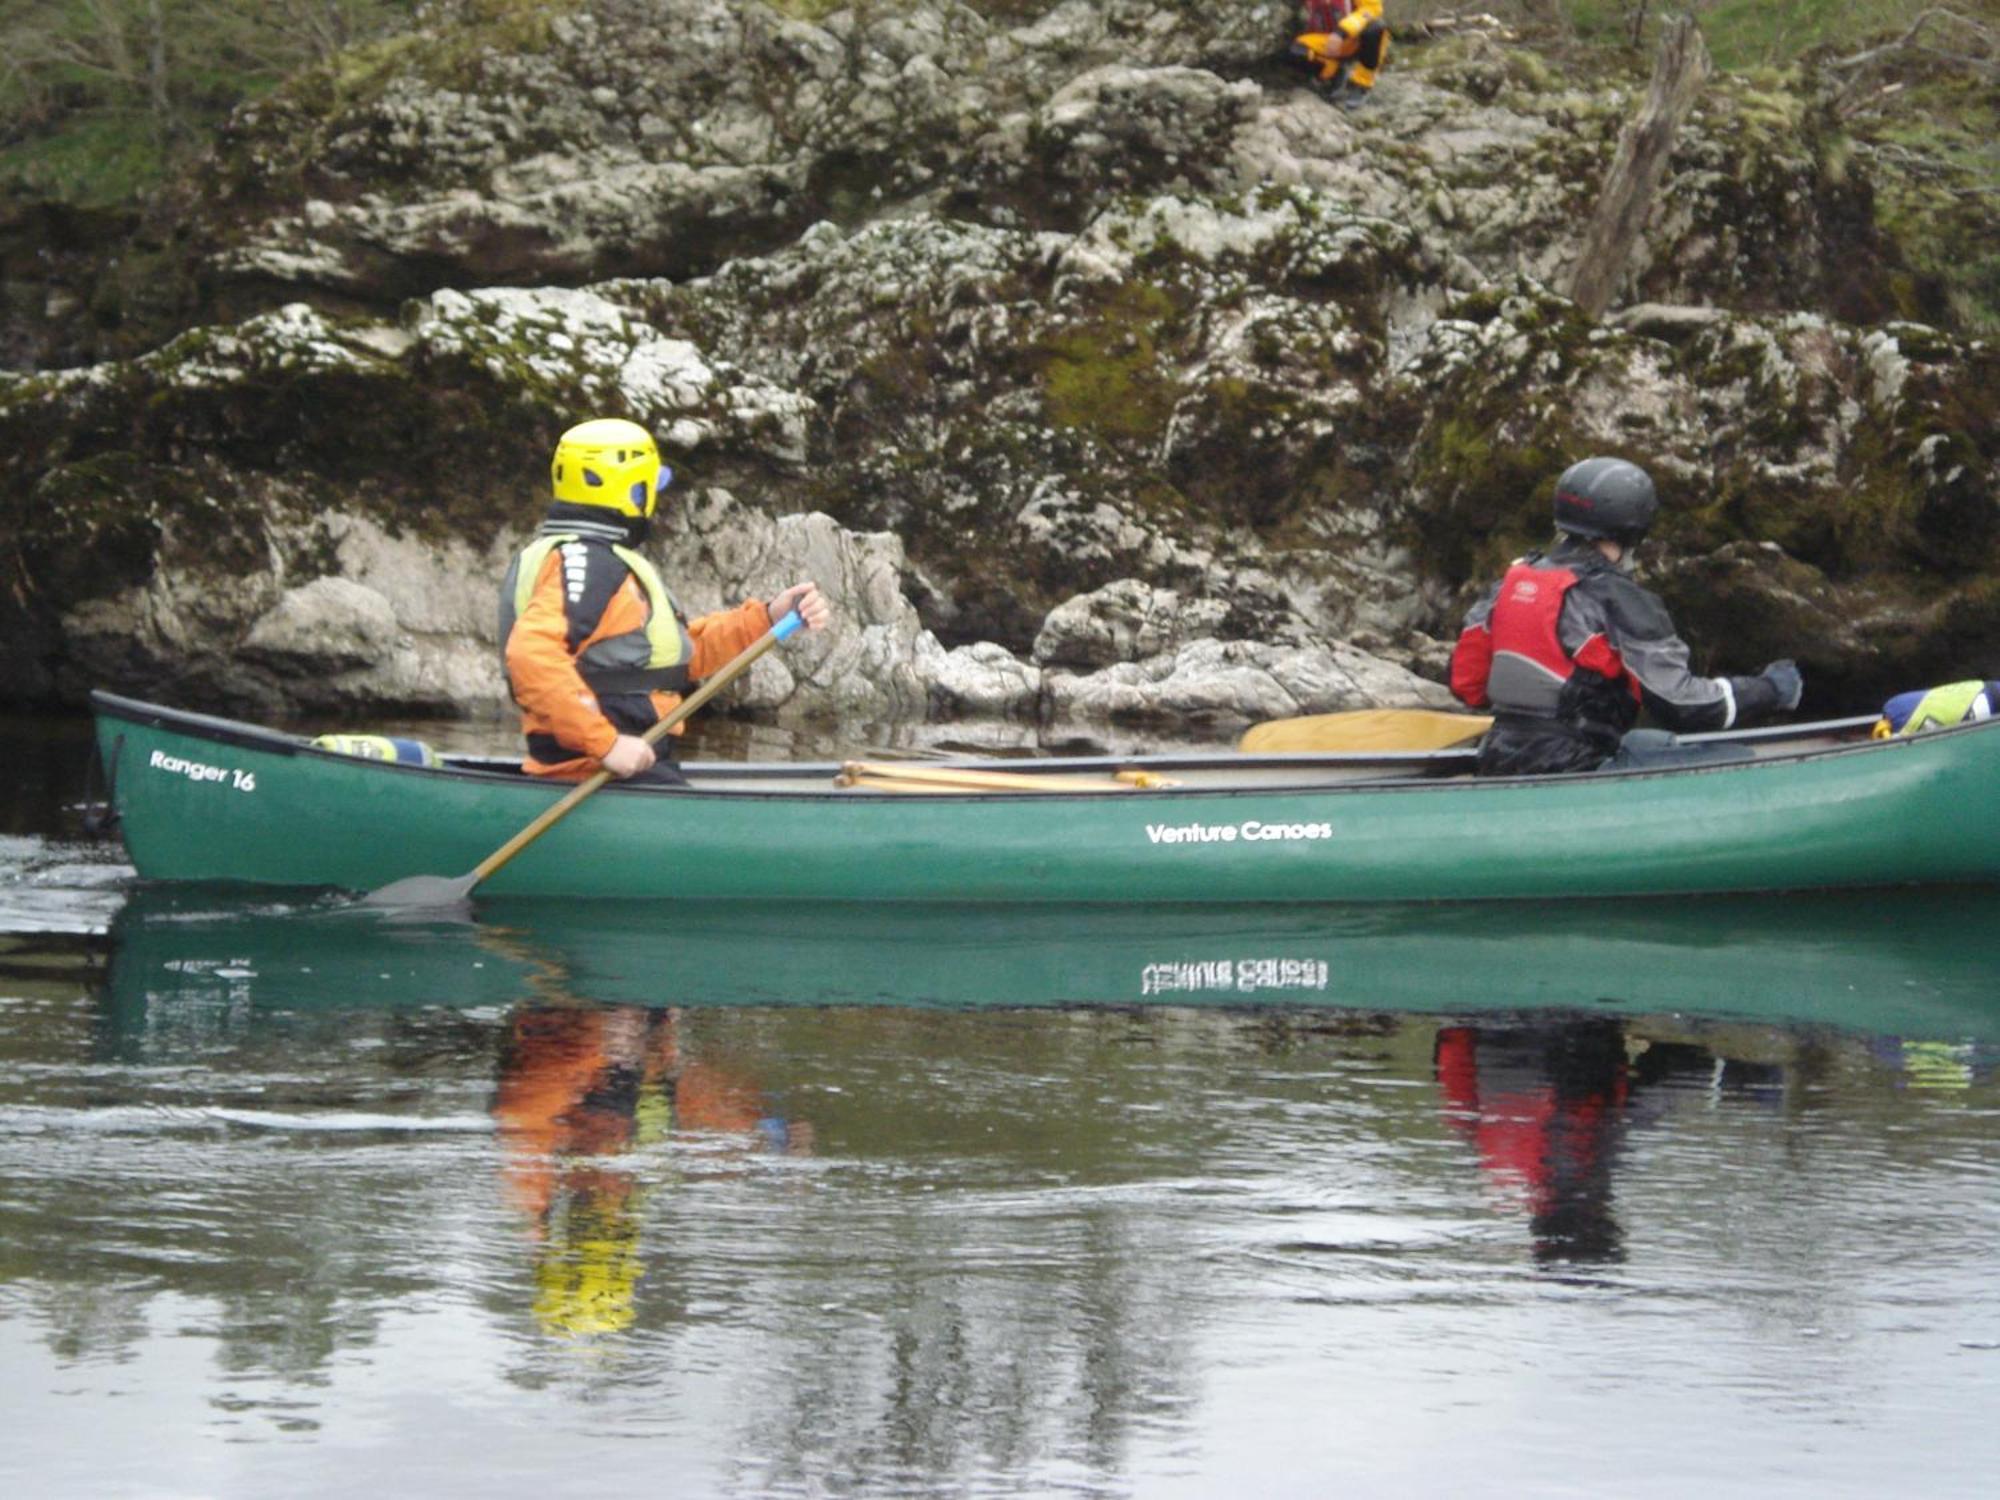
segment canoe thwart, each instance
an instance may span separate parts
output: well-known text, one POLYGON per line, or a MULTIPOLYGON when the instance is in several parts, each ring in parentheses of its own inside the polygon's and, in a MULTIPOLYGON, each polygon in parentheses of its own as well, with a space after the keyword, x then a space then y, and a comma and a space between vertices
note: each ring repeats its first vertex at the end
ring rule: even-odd
POLYGON ((836 786, 891 791, 992 791, 1093 792, 1165 789, 1180 784, 1176 780, 1145 769, 1122 769, 1108 776, 1015 773, 980 769, 855 761, 847 761, 835 779, 836 786))

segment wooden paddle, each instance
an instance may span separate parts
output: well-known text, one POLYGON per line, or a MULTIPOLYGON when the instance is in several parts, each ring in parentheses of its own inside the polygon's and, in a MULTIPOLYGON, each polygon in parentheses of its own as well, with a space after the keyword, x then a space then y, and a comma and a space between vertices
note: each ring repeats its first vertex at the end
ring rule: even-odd
POLYGON ((1302 752, 1349 753, 1419 752, 1468 746, 1485 733, 1493 721, 1490 716, 1420 709, 1368 709, 1268 721, 1251 726, 1238 741, 1238 751, 1258 753, 1302 752))
MULTIPOLYGON (((611 771, 601 769, 580 783, 462 877, 450 878, 425 875, 406 877, 363 896, 362 905, 396 909, 461 906, 468 900, 472 890, 613 778, 611 771)), ((803 627, 799 614, 792 611, 716 672, 703 679, 703 684, 639 737, 653 745, 749 667, 769 649, 803 627)))

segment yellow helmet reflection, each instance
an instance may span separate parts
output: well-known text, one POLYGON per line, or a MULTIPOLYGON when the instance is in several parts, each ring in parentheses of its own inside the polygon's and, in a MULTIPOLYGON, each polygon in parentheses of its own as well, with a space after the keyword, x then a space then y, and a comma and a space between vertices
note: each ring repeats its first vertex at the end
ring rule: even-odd
POLYGON ((620 1331, 634 1321, 636 1282, 642 1271, 638 1247, 638 1217, 621 1207, 574 1205, 550 1226, 550 1237, 536 1261, 534 1315, 545 1331, 564 1337, 582 1337, 620 1331))

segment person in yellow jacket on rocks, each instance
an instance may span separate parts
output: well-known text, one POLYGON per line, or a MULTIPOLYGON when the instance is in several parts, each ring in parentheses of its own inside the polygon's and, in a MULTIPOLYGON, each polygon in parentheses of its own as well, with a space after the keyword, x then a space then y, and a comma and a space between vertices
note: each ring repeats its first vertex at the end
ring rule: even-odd
POLYGON ((767 602, 756 600, 690 620, 677 607, 655 567, 638 551, 671 475, 646 429, 623 419, 594 419, 568 429, 559 440, 551 465, 552 501, 534 539, 513 559, 500 589, 499 634, 510 689, 522 712, 529 774, 579 781, 602 768, 627 781, 671 786, 686 785, 669 749, 650 746, 641 736, 677 705, 690 685, 728 662, 794 609, 808 628, 824 628, 830 609, 813 581, 795 582, 767 602))
POLYGON ((1313 88, 1345 111, 1359 109, 1370 100, 1377 73, 1385 63, 1390 37, 1385 21, 1382 0, 1306 0, 1306 30, 1292 41, 1289 55, 1314 69, 1313 88))

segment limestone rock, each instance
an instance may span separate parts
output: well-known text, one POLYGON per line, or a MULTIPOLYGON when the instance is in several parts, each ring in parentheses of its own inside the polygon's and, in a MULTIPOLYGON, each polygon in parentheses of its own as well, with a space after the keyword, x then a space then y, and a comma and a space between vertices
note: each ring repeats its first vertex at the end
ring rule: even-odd
MULTIPOLYGON (((776 10, 756 0, 608 0, 586 7, 435 7, 388 53, 362 49, 302 75, 238 114, 182 232, 207 309, 199 325, 101 362, 0 375, 0 621, 17 647, 0 666, 0 696, 72 703, 100 683, 220 709, 499 711, 491 587, 540 514, 549 446, 571 421, 616 412, 649 424, 679 474, 651 547, 690 609, 716 608, 814 576, 840 619, 765 659, 723 706, 760 717, 1226 723, 1375 702, 1433 702, 1462 608, 1484 579, 1548 533, 1547 486, 1579 454, 1615 451, 1647 464, 1667 501, 1643 564, 1714 671, 1749 671, 1782 653, 1807 664, 1809 709, 1981 665, 2000 643, 1989 581, 2000 559, 2000 356, 1988 339, 1912 319, 1876 158, 1843 142, 1797 83, 1718 78, 1688 122, 1609 317, 1595 324, 1562 297, 1587 206, 1642 81, 1620 64, 1591 77, 1481 35, 1397 46, 1369 111, 1343 115, 1271 66, 1294 16, 1280 0, 1206 9, 1163 0, 776 10)), ((7 307, 71 308, 9 282, 7 307)))
POLYGON ((241 649, 247 658, 299 674, 329 674, 382 664, 403 642, 399 625, 390 603, 375 590, 343 578, 326 576, 286 592, 271 611, 256 620, 241 649))
POLYGON ((1019 661, 1003 647, 988 641, 945 651, 934 638, 926 635, 921 640, 916 663, 929 686, 931 711, 940 718, 1034 718, 1039 715, 1043 676, 1039 669, 1019 661))
POLYGON ((922 628, 898 581, 904 559, 900 542, 891 534, 848 532, 823 514, 769 516, 742 503, 730 492, 714 488, 671 510, 662 566, 670 587, 684 587, 679 601, 692 615, 728 607, 746 598, 768 599, 794 582, 814 581, 828 598, 835 620, 826 630, 801 632, 759 661, 733 700, 747 709, 769 712, 786 707, 792 714, 862 723, 923 716, 931 692, 916 664, 922 628))
POLYGON ((1258 720, 1363 707, 1449 707, 1449 692, 1400 668, 1343 645, 1281 646, 1258 642, 1202 640, 1142 662, 1125 662, 1082 676, 1048 672, 1044 679, 1044 712, 1051 720, 1171 721, 1234 729, 1258 720))
POLYGON ((1125 579, 1065 602, 1050 612, 1034 642, 1033 659, 1043 667, 1093 668, 1160 655, 1172 651, 1188 639, 1211 634, 1227 619, 1227 606, 1215 600, 1184 601, 1174 590, 1154 588, 1137 579, 1125 579))

